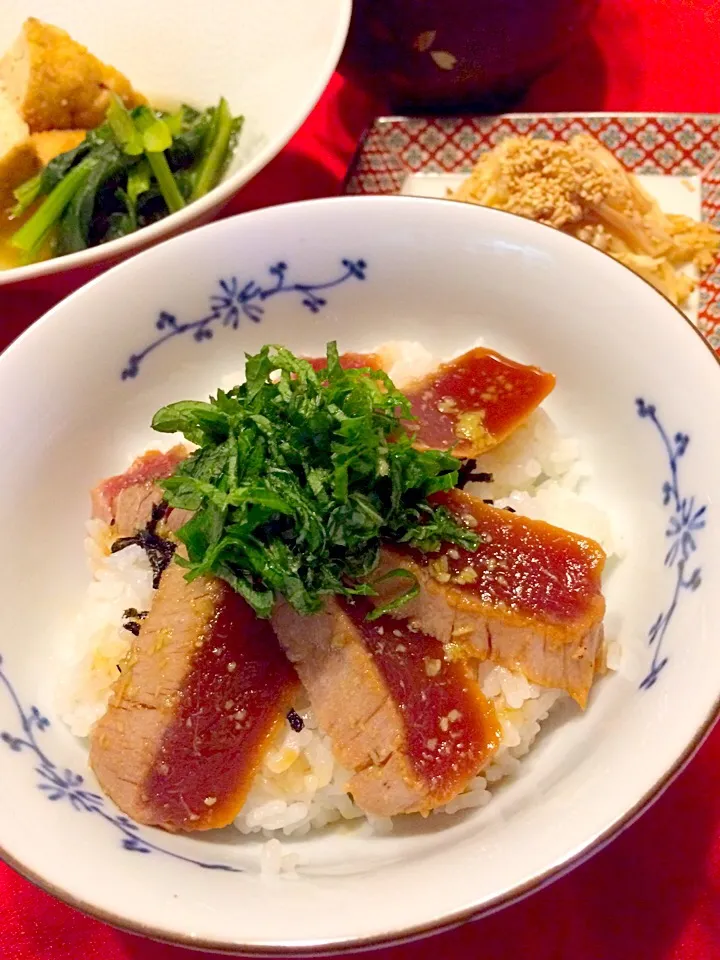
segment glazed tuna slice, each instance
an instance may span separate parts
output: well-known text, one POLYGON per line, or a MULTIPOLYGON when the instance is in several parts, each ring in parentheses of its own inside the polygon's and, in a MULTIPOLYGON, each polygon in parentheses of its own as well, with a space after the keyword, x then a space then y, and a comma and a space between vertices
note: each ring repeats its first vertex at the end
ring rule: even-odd
POLYGON ((139 822, 173 831, 203 830, 228 825, 240 811, 262 758, 278 728, 283 723, 298 688, 297 675, 280 648, 269 622, 258 619, 247 603, 224 582, 213 578, 200 578, 188 583, 180 566, 172 563, 162 576, 153 604, 124 662, 105 715, 99 720, 91 734, 90 762, 102 788, 124 812, 139 822))
MULTIPOLYGON (((376 354, 363 354, 350 352, 339 355, 339 363, 343 369, 358 369, 368 367, 374 370, 379 370, 383 369, 383 362, 381 357, 376 354)), ((306 358, 316 372, 326 367, 327 360, 324 356, 319 358, 306 358)))
POLYGON ((455 455, 462 458, 474 458, 497 446, 526 420, 555 387, 555 377, 535 367, 517 363, 491 350, 476 348, 440 366, 437 370, 403 390, 410 400, 415 421, 409 428, 416 431, 416 445, 432 449, 452 449, 455 455))
POLYGON ((367 600, 329 600, 323 613, 308 617, 300 616, 287 602, 278 603, 272 622, 281 644, 297 669, 321 728, 330 736, 337 761, 353 773, 348 788, 357 804, 367 813, 384 816, 416 812, 425 813, 457 796, 490 758, 498 745, 499 731, 493 708, 483 695, 467 663, 445 661, 441 644, 434 638, 416 629, 409 621, 384 615, 372 621, 365 619, 372 608, 367 600))
MULTIPOLYGON (((551 392, 555 384, 555 377, 533 366, 522 365, 486 348, 476 348, 444 364, 420 379, 400 386, 410 401, 414 420, 408 426, 416 435, 417 446, 429 449, 452 450, 459 458, 475 458, 498 445, 520 426, 551 392)), ((388 370, 400 359, 394 351, 381 349, 377 354, 342 354, 339 361, 346 370, 364 367, 388 370)), ((309 360, 315 370, 322 369, 327 361, 323 358, 309 360)))
MULTIPOLYGON (((490 506, 457 489, 434 497, 435 504, 443 504, 480 535, 481 543, 476 553, 449 546, 434 554, 424 554, 396 545, 385 547, 378 575, 400 566, 414 573, 421 587, 419 595, 400 609, 403 617, 416 617, 424 629, 460 655, 464 648, 509 668, 520 670, 534 683, 565 690, 584 708, 601 658, 605 604, 600 585, 606 555, 595 542, 546 524, 490 506)), ((391 580, 376 586, 385 601, 398 588, 391 580)))
POLYGON ((127 471, 122 474, 105 479, 91 492, 92 516, 114 526, 113 533, 119 537, 131 536, 146 525, 151 520, 153 509, 162 499, 162 492, 155 482, 170 476, 180 462, 189 455, 188 447, 177 445, 167 452, 151 450, 136 459, 127 471))
POLYGON ((124 812, 140 822, 176 831, 208 829, 229 824, 240 810, 263 755, 289 708, 300 684, 268 622, 259 620, 249 606, 225 583, 214 578, 199 578, 188 584, 181 566, 167 563, 176 544, 165 537, 189 519, 188 511, 157 509, 163 494, 156 481, 170 475, 189 451, 179 446, 164 454, 152 450, 136 460, 125 474, 105 480, 93 493, 94 512, 112 524, 115 550, 124 538, 141 539, 156 572, 156 592, 151 609, 141 624, 114 690, 109 707, 91 734, 90 762, 103 788, 124 812), (156 552, 163 553, 159 566, 153 560, 156 552))

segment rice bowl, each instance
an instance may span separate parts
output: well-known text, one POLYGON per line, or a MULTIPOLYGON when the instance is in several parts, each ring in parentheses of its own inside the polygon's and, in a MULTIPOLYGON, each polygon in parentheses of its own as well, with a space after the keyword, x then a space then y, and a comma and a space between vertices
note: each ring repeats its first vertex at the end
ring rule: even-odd
MULTIPOLYGON (((153 597, 153 571, 147 556, 138 545, 112 554, 113 529, 98 518, 86 523, 85 550, 92 579, 74 629, 58 645, 59 658, 66 662, 57 693, 59 714, 75 736, 86 738, 107 707, 119 664, 127 656, 133 636, 124 628, 123 613, 126 609, 149 610, 153 597)), ((372 832, 387 833, 393 829, 393 818, 366 815, 347 791, 351 774, 334 758, 331 738, 320 728, 306 695, 301 692, 292 707, 302 721, 301 730, 285 724, 269 747, 249 795, 233 825, 243 834, 259 833, 267 839, 297 837, 342 821, 364 822, 372 832)), ((466 484, 467 492, 503 507, 598 540, 612 558, 618 551, 608 515, 577 492, 592 470, 581 458, 579 443, 563 436, 541 408, 505 442, 477 460, 477 469, 492 476, 491 482, 466 484)), ((528 752, 555 703, 565 696, 564 691, 532 684, 521 672, 481 661, 477 670, 482 690, 494 707, 502 727, 502 738, 495 759, 456 797, 432 812, 452 814, 488 804, 495 784, 507 776, 520 773, 520 759, 528 752)), ((391 379, 400 388, 434 366, 431 355, 418 343, 389 343, 374 351, 386 360, 391 379)), ((288 855, 275 843, 266 844, 261 861, 261 872, 294 871, 303 856, 296 850, 288 855)), ((608 638, 611 664, 617 666, 619 651, 612 638, 608 638)), ((228 390, 239 381, 239 374, 221 380, 228 390)))
POLYGON ((697 409, 720 401, 716 359, 674 309, 622 266, 556 231, 496 211, 404 198, 359 198, 277 208, 206 228, 141 256, 90 285, 35 327, 0 359, 0 397, 8 406, 22 391, 25 403, 4 427, 0 443, 18 467, 4 476, 1 520, 16 562, 8 568, 0 608, 6 641, 0 650, 0 730, 20 739, 27 721, 34 746, 0 750, 3 821, 15 827, 0 833, 2 857, 66 900, 118 926, 197 948, 255 954, 322 953, 417 937, 499 908, 560 874, 630 823, 688 759, 715 719, 720 677, 713 655, 712 600, 720 572, 712 509, 720 468, 711 426, 697 409), (510 455, 484 463, 496 485, 476 490, 484 499, 585 532, 612 554, 606 585, 609 674, 596 683, 586 712, 499 671, 481 678, 485 694, 523 712, 523 725, 506 726, 500 783, 483 774, 455 799, 455 812, 397 818, 392 827, 355 816, 309 716, 300 734, 285 725, 237 829, 189 838, 127 823, 88 770, 83 736, 96 718, 127 637, 118 637, 118 616, 147 597, 149 572, 131 546, 108 557, 101 525, 87 531, 93 580, 81 545, 89 488, 157 441, 147 425, 155 410, 181 397, 205 397, 242 365, 238 355, 272 341, 313 357, 334 337, 347 349, 370 352, 389 339, 422 343, 436 359, 465 350, 480 337, 497 351, 556 372, 558 386, 545 411, 507 441, 510 455), (242 315, 237 331, 217 318, 213 340, 176 334, 142 357, 135 376, 121 380, 122 371, 161 335, 154 324, 162 311, 187 324, 204 318, 220 277, 270 288, 266 267, 287 263, 286 293, 266 298, 260 323, 242 315), (686 566, 678 602, 666 620, 679 570, 666 531, 675 517, 674 500, 662 503, 672 453, 679 501, 692 502, 693 548, 680 556, 686 566), (278 799, 272 789, 297 764, 319 787, 278 799), (312 313, 290 289, 325 283, 324 305, 312 313), (674 388, 667 378, 666 356, 674 356, 674 383, 694 383, 694 393, 674 388), (364 280, 347 273, 341 258, 363 258, 364 280), (37 782, 54 776, 59 799, 51 803, 37 782), (102 663, 91 664, 100 632, 106 647, 102 663), (320 827, 330 795, 336 821, 320 827), (651 645, 647 632, 658 622, 663 634, 651 645), (41 370, 32 391, 25 390, 31 370, 41 370))

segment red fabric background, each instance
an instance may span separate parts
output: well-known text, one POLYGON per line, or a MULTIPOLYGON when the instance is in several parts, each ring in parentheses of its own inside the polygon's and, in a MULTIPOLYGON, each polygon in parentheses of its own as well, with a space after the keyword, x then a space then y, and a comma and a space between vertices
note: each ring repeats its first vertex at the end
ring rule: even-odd
MULTIPOLYGON (((720 731, 718 727, 683 775, 641 820, 596 857, 544 891, 488 919, 420 943, 384 951, 384 960, 431 960, 438 955, 517 960, 531 955, 536 960, 703 960, 720 955, 720 731)), ((534 85, 522 106, 529 111, 579 110, 720 112, 720 87, 716 72, 720 14, 720 0, 604 0, 590 42, 534 85)), ((188 952, 125 935, 79 914, 32 887, 7 868, 0 866, 0 959, 5 960, 185 960, 188 952)), ((381 107, 337 76, 314 113, 288 147, 235 201, 229 212, 336 193, 363 127, 381 107)), ((58 299, 59 284, 43 290, 0 290, 0 348, 58 299)))

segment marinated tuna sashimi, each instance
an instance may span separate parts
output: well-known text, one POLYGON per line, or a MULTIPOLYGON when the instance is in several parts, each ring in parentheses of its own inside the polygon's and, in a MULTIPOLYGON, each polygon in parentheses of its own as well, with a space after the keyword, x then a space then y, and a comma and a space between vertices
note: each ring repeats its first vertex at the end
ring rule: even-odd
POLYGON ((181 567, 173 563, 164 573, 152 605, 123 664, 107 710, 91 733, 90 763, 103 789, 123 811, 139 822, 175 831, 203 830, 230 824, 242 807, 263 755, 287 714, 298 688, 297 676, 279 646, 269 622, 258 619, 246 602, 225 583, 215 578, 198 578, 188 583, 181 567))
MULTIPOLYGON (((344 369, 353 369, 370 368, 375 370, 379 370, 383 369, 383 360, 380 355, 373 353, 344 353, 339 356, 339 362, 344 369)), ((317 372, 325 367, 328 360, 324 357, 318 358, 307 358, 313 369, 317 372)))
MULTIPOLYGON (((472 653, 523 673, 533 682, 567 691, 583 707, 594 678, 603 635, 604 599, 600 583, 606 554, 595 542, 557 528, 492 506, 456 489, 433 497, 478 534, 481 542, 476 552, 452 545, 432 554, 422 554, 398 544, 387 545, 378 573, 400 567, 412 572, 420 584, 420 594, 401 608, 402 617, 416 617, 426 631, 458 649, 469 643, 472 653)), ((397 588, 391 580, 376 585, 386 600, 397 588)))
POLYGON ((330 737, 337 762, 354 772, 347 789, 364 812, 382 816, 428 811, 454 798, 491 758, 499 742, 499 725, 470 668, 463 662, 447 662, 441 644, 407 620, 384 615, 369 621, 373 608, 367 598, 330 600, 323 612, 311 617, 302 617, 288 604, 280 602, 272 619, 278 637, 299 674, 320 724, 330 737))
POLYGON ((163 498, 162 490, 156 485, 158 480, 169 477, 181 461, 188 457, 189 449, 183 445, 177 445, 166 452, 151 450, 138 457, 124 473, 105 479, 91 492, 92 516, 112 525, 117 536, 124 537, 131 536, 146 525, 151 520, 153 509, 163 498))
POLYGON ((584 708, 597 675, 615 664, 603 637, 605 552, 597 542, 471 496, 464 488, 475 480, 489 499, 523 493, 511 502, 535 516, 583 517, 612 553, 610 530, 595 508, 581 509, 579 451, 531 414, 554 387, 553 376, 479 347, 437 367, 423 345, 393 342, 370 354, 340 353, 332 342, 325 358, 304 361, 284 347, 267 346, 246 360, 245 381, 206 400, 182 399, 155 412, 152 427, 188 443, 138 457, 126 473, 103 481, 93 492, 87 545, 94 578, 82 613, 76 686, 70 691, 69 724, 74 734, 90 737, 90 762, 104 792, 137 822, 188 833, 232 824, 241 831, 300 835, 338 820, 366 817, 372 826, 387 829, 377 818, 484 806, 496 781, 515 770, 553 704, 567 694, 584 708), (493 458, 493 468, 474 460, 527 423, 493 458))
POLYGON ((189 451, 180 445, 164 455, 152 450, 135 461, 126 473, 102 482, 93 493, 93 505, 116 535, 111 550, 135 542, 148 552, 155 574, 156 591, 149 612, 137 623, 137 634, 123 663, 107 710, 91 734, 90 763, 102 787, 124 812, 144 823, 182 831, 202 830, 229 824, 241 809, 263 756, 287 714, 299 686, 297 675, 281 650, 269 623, 258 618, 247 603, 223 581, 209 576, 186 582, 182 567, 170 564, 177 542, 166 537, 192 516, 188 511, 168 509, 157 481, 169 476, 189 451))
POLYGON ((409 428, 416 431, 416 442, 430 449, 452 449, 455 455, 462 458, 474 458, 499 444, 524 422, 554 388, 556 377, 535 367, 517 363, 491 350, 476 348, 440 366, 432 373, 403 390, 410 400, 415 422, 409 428))
MULTIPOLYGON (((451 450, 459 458, 475 458, 498 445, 520 426, 551 392, 555 385, 555 377, 535 367, 518 363, 494 351, 483 348, 476 348, 441 365, 425 376, 404 386, 403 392, 410 401, 414 420, 406 426, 414 432, 417 445, 430 449, 451 450)), ((370 354, 343 353, 338 359, 345 369, 371 368, 389 370, 394 357, 386 351, 370 354)), ((325 357, 309 360, 317 372, 326 365, 325 357)))

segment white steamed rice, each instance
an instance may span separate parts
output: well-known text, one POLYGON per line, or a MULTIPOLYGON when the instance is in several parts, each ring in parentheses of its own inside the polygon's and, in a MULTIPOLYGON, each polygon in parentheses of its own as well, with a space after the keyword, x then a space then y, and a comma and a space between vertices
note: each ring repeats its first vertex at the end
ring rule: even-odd
MULTIPOLYGON (((58 693, 60 714, 74 735, 85 738, 106 707, 119 664, 133 638, 121 625, 126 608, 148 609, 152 599, 152 572, 144 552, 136 546, 110 555, 110 530, 102 521, 88 521, 85 545, 92 578, 71 634, 64 639, 58 693)), ((318 728, 308 701, 300 700, 295 707, 305 723, 300 733, 285 725, 265 757, 250 794, 234 825, 244 834, 262 834, 269 838, 298 836, 339 821, 359 821, 378 834, 392 829, 392 821, 366 817, 345 790, 350 775, 334 761, 328 737, 318 728)), ((493 474, 493 482, 472 484, 466 489, 481 497, 597 540, 609 554, 620 554, 607 514, 581 497, 582 482, 591 474, 577 441, 562 436, 546 413, 540 409, 504 443, 478 460, 478 470, 493 474)), ((470 783, 465 791, 437 812, 450 814, 489 803, 495 783, 515 773, 555 703, 568 695, 530 683, 522 675, 486 662, 478 667, 482 689, 495 705, 502 732, 501 747, 488 767, 470 783)), ((399 358, 390 371, 399 385, 433 365, 431 355, 418 344, 386 345, 399 358)), ((264 845, 260 869, 266 873, 292 871, 296 862, 276 840, 264 845)), ((612 645, 608 651, 608 666, 617 666, 618 651, 612 645)))

